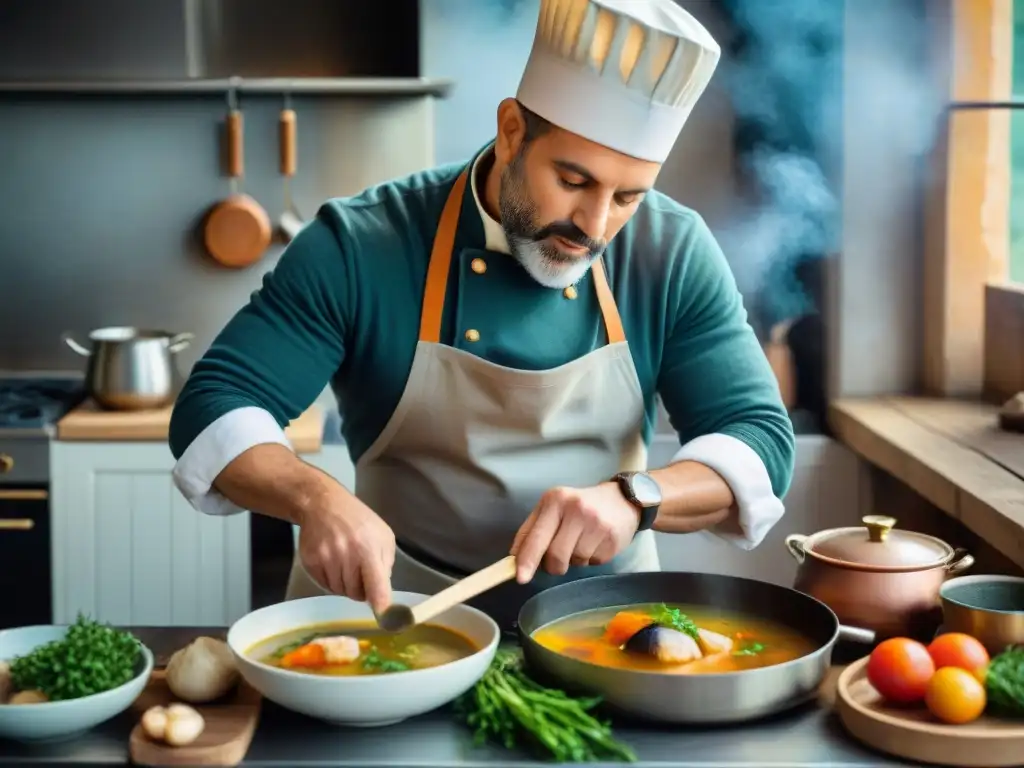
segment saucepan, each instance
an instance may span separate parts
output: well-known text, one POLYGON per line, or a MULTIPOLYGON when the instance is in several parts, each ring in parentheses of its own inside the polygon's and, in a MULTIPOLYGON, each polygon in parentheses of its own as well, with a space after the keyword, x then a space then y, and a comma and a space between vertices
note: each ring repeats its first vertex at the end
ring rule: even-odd
MULTIPOLYGON (((654 572, 585 578, 548 589, 525 602, 519 615, 518 629, 525 659, 533 675, 566 691, 602 697, 605 706, 624 715, 650 721, 679 724, 742 722, 776 713, 814 699, 831 665, 833 648, 840 639, 865 644, 865 652, 876 637, 872 631, 842 626, 834 612, 819 600, 789 588, 755 580, 724 575, 682 572, 654 572), (588 617, 607 617, 610 609, 663 604, 678 611, 689 605, 698 624, 698 612, 726 617, 737 626, 771 626, 802 639, 801 652, 788 660, 756 668, 746 662, 724 667, 730 671, 713 671, 711 665, 688 673, 687 666, 624 668, 586 658, 567 647, 557 649, 537 639, 538 630, 576 621, 580 632, 588 617)), ((751 650, 737 645, 728 654, 739 654, 751 650)), ((594 630, 595 641, 600 635, 600 628, 594 630)))
POLYGON ((84 346, 65 333, 62 338, 72 350, 87 358, 86 385, 89 394, 103 409, 118 410, 144 410, 166 406, 174 401, 180 373, 175 364, 174 355, 186 348, 194 337, 192 333, 173 334, 160 330, 151 330, 128 327, 108 327, 89 332, 89 346, 84 346))

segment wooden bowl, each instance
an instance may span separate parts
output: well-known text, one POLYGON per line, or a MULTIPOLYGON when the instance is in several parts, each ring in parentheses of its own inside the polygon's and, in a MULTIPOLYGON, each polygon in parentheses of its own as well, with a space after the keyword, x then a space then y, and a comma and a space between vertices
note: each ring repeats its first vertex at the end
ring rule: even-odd
POLYGON ((885 702, 867 679, 867 657, 851 664, 840 676, 837 685, 835 708, 840 720, 849 733, 868 746, 883 752, 917 762, 965 768, 997 768, 1021 765, 1024 755, 1024 722, 997 718, 984 715, 974 722, 962 725, 943 724, 932 717, 923 705, 911 708, 896 707, 885 702))

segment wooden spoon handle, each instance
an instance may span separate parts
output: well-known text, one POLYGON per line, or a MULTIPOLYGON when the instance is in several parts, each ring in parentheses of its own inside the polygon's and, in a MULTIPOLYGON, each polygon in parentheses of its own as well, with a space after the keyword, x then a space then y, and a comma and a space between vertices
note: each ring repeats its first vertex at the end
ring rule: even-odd
POLYGON ((412 607, 412 612, 415 624, 419 624, 439 615, 449 609, 514 578, 516 571, 515 557, 510 555, 470 575, 412 607))
POLYGON ((295 175, 297 164, 296 121, 296 114, 294 110, 288 109, 282 109, 279 119, 280 141, 280 171, 283 176, 290 177, 295 175))
POLYGON ((228 113, 225 124, 228 174, 232 177, 238 179, 244 175, 244 142, 243 135, 244 129, 242 112, 236 108, 228 113))

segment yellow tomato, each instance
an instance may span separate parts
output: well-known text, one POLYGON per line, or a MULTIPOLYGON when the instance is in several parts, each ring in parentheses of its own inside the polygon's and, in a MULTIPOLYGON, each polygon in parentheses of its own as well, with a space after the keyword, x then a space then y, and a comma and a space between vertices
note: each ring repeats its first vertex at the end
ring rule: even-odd
POLYGON ((951 724, 965 724, 977 719, 984 711, 987 701, 985 688, 973 673, 956 667, 944 667, 937 670, 929 682, 925 696, 925 703, 929 711, 938 719, 951 724))

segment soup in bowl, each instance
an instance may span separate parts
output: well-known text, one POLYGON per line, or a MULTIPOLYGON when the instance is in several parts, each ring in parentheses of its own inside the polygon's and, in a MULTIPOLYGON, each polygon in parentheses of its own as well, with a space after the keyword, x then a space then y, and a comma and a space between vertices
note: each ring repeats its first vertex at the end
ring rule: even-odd
MULTIPOLYGON (((357 726, 389 725, 447 704, 469 689, 482 677, 495 654, 500 635, 498 627, 488 616, 470 606, 456 606, 430 622, 395 635, 380 631, 368 605, 338 596, 319 596, 274 604, 250 613, 231 626, 227 639, 245 680, 268 699, 288 709, 335 724, 357 726)), ((427 597, 416 593, 395 592, 393 600, 413 606, 427 597)))

